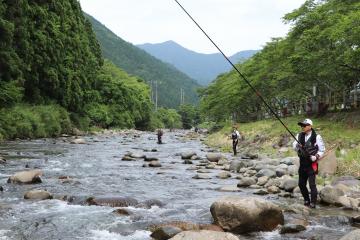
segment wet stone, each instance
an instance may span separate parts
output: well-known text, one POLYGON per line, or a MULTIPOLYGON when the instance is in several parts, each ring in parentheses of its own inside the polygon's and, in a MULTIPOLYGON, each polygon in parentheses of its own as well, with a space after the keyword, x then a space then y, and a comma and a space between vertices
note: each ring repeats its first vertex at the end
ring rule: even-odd
POLYGON ((293 233, 295 233, 306 230, 306 227, 302 225, 292 224, 287 224, 283 226, 282 226, 280 230, 280 234, 293 233))

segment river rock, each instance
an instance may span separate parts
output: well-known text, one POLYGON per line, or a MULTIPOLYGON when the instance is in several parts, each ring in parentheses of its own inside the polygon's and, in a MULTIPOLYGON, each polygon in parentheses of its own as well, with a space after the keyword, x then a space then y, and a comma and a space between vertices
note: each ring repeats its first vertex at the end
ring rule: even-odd
POLYGON ((128 216, 132 213, 126 209, 122 208, 120 208, 113 211, 113 213, 115 213, 119 215, 121 215, 128 216))
POLYGON ((258 195, 265 195, 269 194, 266 190, 262 189, 260 189, 254 192, 253 193, 253 194, 258 195))
POLYGON ((153 168, 157 167, 161 167, 162 166, 160 162, 158 161, 152 161, 149 163, 149 167, 155 167, 153 168))
POLYGON ((191 152, 187 152, 181 153, 181 158, 184 159, 191 159, 192 155, 193 156, 197 154, 193 151, 189 151, 191 152))
POLYGON ((276 186, 271 186, 267 187, 268 194, 269 193, 273 194, 280 193, 281 192, 280 188, 279 188, 276 186))
POLYGON ((5 164, 6 163, 6 159, 4 159, 1 155, 0 158, 0 164, 5 164))
POLYGON ((14 175, 9 177, 8 182, 9 183, 30 184, 35 183, 40 183, 42 182, 40 176, 42 175, 42 171, 40 170, 32 170, 30 171, 25 171, 19 172, 14 175))
POLYGON ((261 169, 255 176, 259 178, 259 177, 266 176, 270 178, 272 178, 276 177, 276 172, 274 170, 268 169, 261 169))
POLYGON ((137 153, 131 153, 129 156, 133 158, 139 158, 139 159, 147 157, 143 154, 137 153))
POLYGON ((229 186, 224 186, 220 188, 219 187, 219 191, 224 192, 241 192, 241 190, 236 186, 231 185, 229 186))
POLYGON ((69 143, 74 144, 86 144, 86 143, 85 139, 81 138, 78 138, 74 139, 69 143))
POLYGON ((145 201, 140 203, 135 206, 135 207, 140 208, 144 208, 149 209, 153 206, 163 207, 165 204, 159 200, 155 199, 148 199, 150 200, 145 200, 145 201))
POLYGON ((127 155, 126 155, 122 157, 122 161, 136 161, 136 159, 131 157, 127 155))
POLYGON ((47 191, 43 190, 33 190, 26 192, 24 195, 24 199, 40 200, 51 199, 53 198, 51 194, 47 191))
POLYGON ((295 179, 288 179, 284 181, 282 185, 283 189, 288 192, 292 192, 298 185, 298 181, 295 179))
POLYGON ((257 179, 257 185, 262 186, 263 186, 268 182, 269 178, 268 176, 263 176, 257 179))
POLYGON ((289 166, 287 171, 290 176, 294 176, 298 174, 298 171, 299 167, 295 165, 290 165, 292 166, 289 166))
POLYGON ((280 230, 280 234, 293 233, 295 233, 306 230, 306 227, 302 226, 304 225, 292 224, 287 224, 283 226, 282 226, 280 230))
POLYGON ((209 175, 205 174, 197 174, 192 178, 195 179, 211 179, 211 177, 209 175))
POLYGON ((215 169, 216 165, 214 164, 209 164, 204 167, 207 169, 215 169))
POLYGON ((336 177, 332 182, 331 184, 333 185, 342 184, 351 188, 352 187, 359 186, 360 184, 360 180, 359 180, 352 176, 339 176, 341 177, 336 177))
POLYGON ((356 229, 358 230, 355 230, 347 234, 340 239, 341 240, 359 240, 360 238, 360 229, 356 229))
POLYGON ((239 183, 236 185, 239 187, 248 187, 252 185, 255 185, 256 184, 256 180, 254 178, 248 177, 242 177, 244 178, 240 179, 239 183))
POLYGON ((218 153, 208 153, 207 155, 206 153, 206 158, 211 162, 217 162, 222 158, 222 154, 218 153))
POLYGON ((282 168, 280 168, 276 170, 276 175, 277 177, 281 177, 287 174, 287 170, 282 168))
POLYGON ((193 164, 193 162, 189 159, 185 159, 183 163, 184 164, 193 164))
POLYGON ((182 230, 179 228, 171 226, 163 226, 158 228, 150 235, 153 239, 158 240, 167 240, 173 237, 177 234, 181 232, 182 230))
POLYGON ((210 210, 216 224, 223 228, 226 231, 230 231, 236 233, 243 233, 255 231, 271 231, 276 228, 280 224, 284 224, 284 217, 281 209, 273 203, 263 199, 251 197, 226 196, 212 203, 210 210))
POLYGON ((198 231, 184 231, 178 234, 169 240, 240 240, 238 237, 230 233, 221 232, 205 230, 202 230, 198 231))
POLYGON ((222 166, 227 165, 229 163, 227 159, 221 158, 223 159, 219 159, 217 163, 217 165, 222 166))
POLYGON ((230 171, 235 172, 236 172, 236 173, 240 171, 240 169, 245 167, 245 163, 242 161, 238 160, 234 160, 230 162, 230 171))
POLYGON ((158 161, 160 160, 156 157, 150 156, 145 156, 144 161, 150 162, 154 161, 158 161))
POLYGON ((134 206, 138 204, 138 202, 136 199, 128 197, 99 197, 97 198, 91 197, 86 200, 86 202, 90 205, 104 206, 117 207, 123 207, 134 206))
POLYGON ((319 196, 320 194, 321 201, 324 203, 330 204, 334 204, 338 203, 339 197, 344 195, 344 193, 342 190, 335 188, 334 188, 330 186, 326 186, 321 190, 319 196))
POLYGON ((220 172, 217 176, 217 178, 224 179, 230 178, 231 176, 231 174, 227 172, 220 172))
POLYGON ((319 162, 319 175, 322 176, 333 175, 336 173, 337 167, 337 160, 335 152, 335 149, 333 149, 326 153, 326 154, 319 162))

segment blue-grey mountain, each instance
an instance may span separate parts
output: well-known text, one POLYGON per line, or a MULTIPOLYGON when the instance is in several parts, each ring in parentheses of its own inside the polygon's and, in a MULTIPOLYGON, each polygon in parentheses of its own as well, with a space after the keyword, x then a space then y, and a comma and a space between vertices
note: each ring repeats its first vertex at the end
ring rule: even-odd
MULTIPOLYGON (((141 48, 153 56, 163 61, 173 65, 179 70, 185 73, 202 85, 207 85, 220 74, 228 71, 232 68, 220 53, 206 54, 198 53, 185 48, 173 41, 166 41, 166 42, 155 44, 149 44, 149 43, 138 45, 137 46, 141 48)), ((259 50, 247 50, 245 51, 241 51, 231 56, 230 59, 233 63, 237 63, 246 60, 255 54, 259 50)))
POLYGON ((197 82, 175 68, 175 67, 156 58, 139 48, 130 43, 125 41, 111 31, 91 16, 86 15, 90 21, 98 41, 99 41, 103 56, 113 62, 114 64, 123 69, 128 73, 138 76, 145 80, 150 86, 151 84, 154 90, 155 82, 157 82, 158 96, 158 100, 159 106, 177 108, 180 103, 180 92, 182 88, 185 94, 185 103, 190 103, 195 104, 198 100, 196 89, 200 86, 197 82))

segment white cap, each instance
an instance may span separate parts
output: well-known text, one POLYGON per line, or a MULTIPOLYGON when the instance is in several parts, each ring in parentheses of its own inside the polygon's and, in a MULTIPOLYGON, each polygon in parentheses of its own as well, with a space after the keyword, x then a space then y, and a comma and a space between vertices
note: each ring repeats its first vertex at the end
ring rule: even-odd
POLYGON ((299 127, 300 126, 305 125, 313 125, 313 123, 311 119, 306 119, 301 122, 298 122, 299 127))

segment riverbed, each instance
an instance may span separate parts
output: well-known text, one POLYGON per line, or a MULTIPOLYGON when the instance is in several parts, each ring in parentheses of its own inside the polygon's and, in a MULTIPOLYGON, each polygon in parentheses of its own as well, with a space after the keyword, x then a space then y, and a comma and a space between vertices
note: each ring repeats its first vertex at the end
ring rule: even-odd
MULTIPOLYGON (((0 143, 0 155, 7 160, 6 164, 0 166, 0 185, 4 190, 0 194, 0 240, 13 239, 95 239, 151 240, 148 226, 152 224, 176 221, 209 224, 213 222, 209 206, 217 199, 225 195, 253 196, 254 189, 241 189, 241 192, 222 192, 218 190, 221 186, 236 185, 238 181, 234 173, 230 179, 219 179, 215 177, 222 169, 211 169, 210 173, 211 179, 192 179, 196 172, 187 169, 197 163, 184 165, 179 153, 194 150, 200 158, 205 158, 206 153, 213 150, 204 145, 200 140, 202 136, 192 138, 186 137, 186 131, 166 132, 163 137, 164 144, 157 144, 155 133, 135 132, 106 134, 83 137, 87 144, 70 144, 70 137, 52 139, 20 140, 0 143), (113 207, 101 206, 92 206, 81 204, 82 200, 91 197, 133 197, 140 202, 153 199, 161 201, 165 206, 154 206, 150 208, 126 207, 131 214, 127 216, 116 214, 113 207), (43 170, 42 183, 26 185, 8 184, 7 180, 13 173, 29 169, 38 169, 43 170), (159 158, 162 168, 143 167, 145 160, 122 161, 122 157, 129 152, 159 158), (24 193, 34 189, 45 189, 54 195, 54 199, 39 201, 24 199, 24 193), (65 195, 79 200, 71 203, 63 200, 65 195), (68 177, 67 181, 62 180, 63 177, 68 177)), ((280 235, 279 231, 254 233, 242 236, 241 239, 267 239, 271 240, 290 239, 318 239, 335 240, 357 228, 347 220, 358 213, 351 211, 346 211, 333 207, 320 206, 310 217, 310 224, 304 232, 293 234, 280 235)), ((271 194, 262 197, 281 205, 297 202, 302 203, 301 199, 282 198, 271 194)), ((234 158, 230 153, 224 155, 230 160, 234 158)))

